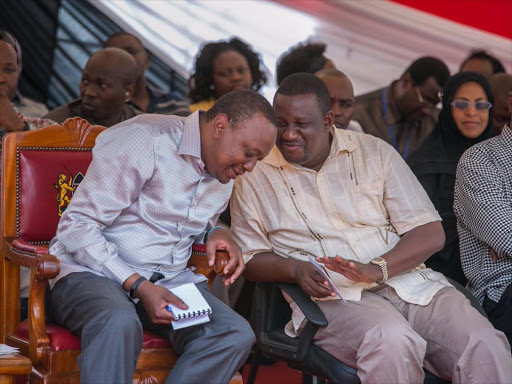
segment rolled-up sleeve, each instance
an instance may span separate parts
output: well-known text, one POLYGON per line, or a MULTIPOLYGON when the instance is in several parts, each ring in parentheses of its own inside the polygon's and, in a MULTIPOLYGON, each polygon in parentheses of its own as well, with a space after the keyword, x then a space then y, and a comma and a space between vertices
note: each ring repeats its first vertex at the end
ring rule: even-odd
POLYGON ((136 201, 146 181, 150 179, 154 170, 154 150, 153 139, 142 125, 132 122, 129 127, 124 126, 122 135, 118 134, 115 127, 105 131, 98 136, 93 152, 93 159, 88 169, 86 177, 78 187, 69 205, 60 220, 56 237, 68 253, 80 264, 88 267, 122 284, 134 272, 133 268, 124 262, 119 256, 116 245, 108 241, 102 231, 115 221, 121 212, 136 201))
POLYGON ((383 161, 384 197, 383 202, 390 217, 390 221, 399 235, 401 235, 419 226, 435 221, 442 221, 426 192, 414 174, 406 163, 398 153, 386 143, 382 142, 381 146, 382 150, 383 161))

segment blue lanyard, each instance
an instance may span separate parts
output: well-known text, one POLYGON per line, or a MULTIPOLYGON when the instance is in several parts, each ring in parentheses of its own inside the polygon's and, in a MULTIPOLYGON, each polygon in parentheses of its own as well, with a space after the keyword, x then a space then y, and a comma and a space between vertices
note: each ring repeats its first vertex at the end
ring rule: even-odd
MULTIPOLYGON (((397 137, 394 133, 392 125, 387 122, 387 89, 389 88, 384 88, 382 92, 382 113, 384 121, 386 122, 388 131, 391 138, 392 144, 396 151, 400 153, 397 137)), ((401 154, 402 158, 406 158, 408 153, 411 141, 411 135, 408 129, 408 136, 404 150, 401 154)))

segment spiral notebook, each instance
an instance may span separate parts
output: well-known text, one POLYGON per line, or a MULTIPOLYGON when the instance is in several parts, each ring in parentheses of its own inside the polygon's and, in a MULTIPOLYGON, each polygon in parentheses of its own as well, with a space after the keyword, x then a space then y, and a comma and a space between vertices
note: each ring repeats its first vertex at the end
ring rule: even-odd
POLYGON ((209 315, 212 313, 212 309, 206 301, 194 283, 188 283, 175 288, 170 289, 172 293, 181 299, 189 307, 187 310, 183 310, 177 307, 172 304, 168 304, 167 310, 172 311, 175 321, 172 321, 172 325, 175 330, 187 327, 204 323, 210 321, 209 315))

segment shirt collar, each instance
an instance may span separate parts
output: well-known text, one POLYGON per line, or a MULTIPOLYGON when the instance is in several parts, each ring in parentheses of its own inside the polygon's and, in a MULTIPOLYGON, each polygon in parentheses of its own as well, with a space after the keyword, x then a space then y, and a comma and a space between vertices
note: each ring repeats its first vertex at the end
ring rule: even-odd
MULTIPOLYGON (((351 140, 351 136, 358 134, 350 131, 342 130, 338 129, 333 125, 330 130, 331 134, 333 138, 331 145, 331 149, 326 161, 336 158, 339 153, 344 151, 351 152, 358 148, 354 141, 351 140)), ((287 165, 294 166, 287 161, 279 150, 277 146, 274 146, 268 155, 263 160, 263 162, 272 166, 277 167, 281 167, 287 165)))
POLYGON ((197 111, 188 116, 185 120, 184 129, 182 139, 178 149, 178 155, 189 155, 201 159, 201 147, 200 132, 199 111, 197 111))

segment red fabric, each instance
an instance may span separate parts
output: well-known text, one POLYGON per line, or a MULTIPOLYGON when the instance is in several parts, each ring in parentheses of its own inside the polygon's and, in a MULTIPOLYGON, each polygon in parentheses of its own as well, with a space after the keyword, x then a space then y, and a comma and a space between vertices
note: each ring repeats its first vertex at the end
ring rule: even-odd
MULTIPOLYGON (((391 0, 391 1, 457 22, 463 24, 512 39, 512 1, 508 0, 454 0, 450 1, 444 0, 391 0)), ((484 47, 474 47, 477 48, 486 48, 484 47)))
MULTIPOLYGON (((71 333, 70 331, 62 327, 52 324, 47 324, 46 327, 50 340, 50 348, 55 351, 76 350, 81 350, 81 343, 80 338, 71 333)), ((143 333, 143 348, 150 348, 154 349, 163 348, 167 348, 172 345, 166 340, 149 332, 145 331, 143 333)), ((28 341, 29 335, 28 320, 25 320, 18 325, 13 334, 20 339, 28 341)))
POLYGON ((206 253, 206 245, 204 244, 193 244, 192 248, 192 252, 202 253, 206 253))
POLYGON ((18 250, 18 251, 31 253, 39 255, 46 254, 50 253, 49 252, 48 247, 29 244, 23 240, 19 239, 15 239, 12 244, 14 249, 18 250))
MULTIPOLYGON (((48 242, 54 237, 59 220, 58 209, 59 204, 58 199, 60 195, 59 175, 63 174, 64 184, 70 184, 70 176, 73 180, 79 173, 85 175, 93 154, 89 151, 54 150, 50 151, 38 150, 20 150, 19 170, 19 203, 20 237, 29 242, 48 242)), ((65 196, 71 200, 73 192, 67 190, 65 196)))

